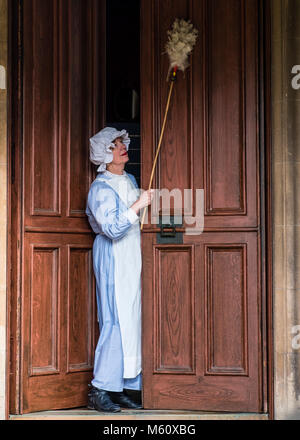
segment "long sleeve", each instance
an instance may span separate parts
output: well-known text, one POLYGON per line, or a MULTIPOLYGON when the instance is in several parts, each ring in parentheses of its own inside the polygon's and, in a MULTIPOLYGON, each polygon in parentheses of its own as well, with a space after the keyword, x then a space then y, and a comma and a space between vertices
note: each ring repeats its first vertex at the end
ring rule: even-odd
POLYGON ((95 233, 99 233, 102 231, 105 235, 111 239, 118 239, 124 236, 134 222, 139 221, 139 217, 131 207, 127 208, 126 206, 115 191, 105 183, 101 182, 94 182, 91 187, 88 196, 86 213, 89 217, 89 221, 95 233))

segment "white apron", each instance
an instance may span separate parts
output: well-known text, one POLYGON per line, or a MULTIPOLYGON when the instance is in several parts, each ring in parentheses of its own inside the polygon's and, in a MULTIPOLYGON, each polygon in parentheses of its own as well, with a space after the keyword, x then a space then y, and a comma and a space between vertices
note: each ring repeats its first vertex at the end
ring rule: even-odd
MULTIPOLYGON (((136 221, 122 238, 114 240, 112 245, 114 258, 115 288, 115 294, 121 333, 124 361, 124 378, 135 378, 141 371, 141 268, 142 264, 141 257, 140 226, 140 222, 136 221)), ((118 195, 128 208, 139 198, 139 191, 134 185, 124 170, 124 175, 116 175, 107 170, 103 173, 112 178, 104 180, 118 193, 118 195)))

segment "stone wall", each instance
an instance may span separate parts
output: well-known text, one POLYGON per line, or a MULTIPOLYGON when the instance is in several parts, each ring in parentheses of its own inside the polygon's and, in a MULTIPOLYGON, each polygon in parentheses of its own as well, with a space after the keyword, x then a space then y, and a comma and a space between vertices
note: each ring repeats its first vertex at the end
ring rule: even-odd
POLYGON ((7 81, 6 75, 7 63, 7 0, 0 0, 0 67, 0 95, 0 419, 5 419, 5 380, 6 358, 6 264, 7 232, 7 142, 7 91, 6 87, 7 81))
MULTIPOLYGON (((292 81, 297 75, 292 73, 293 66, 300 65, 300 0, 272 0, 272 103, 273 147, 272 167, 273 177, 273 212, 274 298, 274 329, 275 419, 300 418, 300 349, 299 345, 300 325, 300 219, 300 172, 300 88, 293 88, 292 81)), ((6 319, 6 282, 7 198, 7 89, 1 89, 2 83, 0 75, 0 420, 5 418, 6 319)), ((7 0, 0 0, 0 65, 7 69, 7 0)), ((300 77, 298 82, 300 87, 300 77)))
POLYGON ((274 312, 274 343, 275 381, 274 385, 275 401, 275 419, 300 419, 300 336, 300 289, 300 111, 300 74, 298 79, 299 89, 294 87, 297 81, 296 74, 292 72, 293 67, 298 65, 300 73, 300 0, 272 0, 272 85, 273 163, 272 167, 273 177, 273 251, 274 257, 273 264, 274 272, 273 276, 274 312))

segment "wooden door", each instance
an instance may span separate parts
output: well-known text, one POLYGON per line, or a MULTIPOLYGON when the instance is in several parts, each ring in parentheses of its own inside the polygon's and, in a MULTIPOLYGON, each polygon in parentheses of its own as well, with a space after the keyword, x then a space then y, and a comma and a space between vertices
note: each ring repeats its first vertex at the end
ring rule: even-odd
MULTIPOLYGON (((143 395, 145 408, 182 409, 215 411, 259 412, 264 410, 265 379, 263 334, 266 316, 262 315, 261 254, 260 192, 259 112, 259 3, 255 0, 200 0, 196 2, 179 0, 172 1, 142 0, 141 70, 142 92, 141 90, 142 187, 147 188, 162 123, 169 85, 165 82, 169 63, 167 55, 163 55, 168 30, 176 17, 190 18, 199 31, 198 41, 190 61, 191 65, 184 75, 179 71, 172 98, 165 133, 152 188, 182 189, 204 189, 204 233, 197 235, 183 234, 182 243, 158 243, 157 225, 145 224, 142 236, 143 260, 143 395)), ((184 232, 186 224, 176 231, 184 232)), ((194 203, 192 215, 196 216, 194 203)))
POLYGON ((103 124, 103 103, 102 88, 104 57, 103 46, 105 27, 103 2, 96 0, 74 0, 58 1, 24 0, 19 11, 23 19, 23 94, 23 142, 18 152, 20 160, 19 193, 22 213, 20 237, 21 243, 21 305, 20 309, 21 329, 21 351, 19 355, 21 371, 14 384, 17 390, 11 412, 23 413, 48 409, 77 407, 86 405, 88 389, 87 385, 92 376, 94 351, 98 325, 97 321, 92 256, 93 235, 86 219, 85 210, 87 193, 95 173, 89 161, 89 139, 103 124))

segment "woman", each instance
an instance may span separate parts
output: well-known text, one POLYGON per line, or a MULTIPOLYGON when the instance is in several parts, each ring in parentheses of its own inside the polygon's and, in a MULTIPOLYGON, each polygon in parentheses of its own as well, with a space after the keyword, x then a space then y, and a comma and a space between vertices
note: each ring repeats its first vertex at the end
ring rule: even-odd
POLYGON ((114 128, 106 127, 90 139, 90 160, 99 166, 97 176, 89 190, 86 213, 92 228, 97 235, 93 247, 93 264, 96 281, 97 306, 100 331, 100 337, 95 351, 94 376, 88 398, 88 407, 100 411, 120 412, 120 406, 135 409, 143 407, 130 397, 130 390, 141 390, 142 383, 141 370, 141 255, 139 211, 150 204, 153 197, 153 190, 145 191, 141 196, 134 176, 125 172, 124 167, 129 160, 127 152, 130 140, 126 130, 118 131, 114 128))

